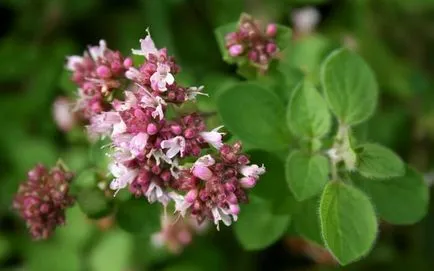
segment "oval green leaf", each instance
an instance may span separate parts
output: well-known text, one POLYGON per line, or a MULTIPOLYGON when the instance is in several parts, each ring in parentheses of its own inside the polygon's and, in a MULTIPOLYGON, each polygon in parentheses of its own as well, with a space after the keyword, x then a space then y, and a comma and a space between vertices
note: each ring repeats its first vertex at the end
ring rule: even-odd
POLYGON ((218 97, 217 102, 217 107, 223 122, 227 129, 244 141, 257 148, 268 150, 286 149, 290 141, 289 133, 284 124, 284 109, 283 105, 279 99, 273 92, 258 85, 250 83, 238 83, 223 90, 218 97))
POLYGON ((89 218, 96 219, 104 217, 111 213, 113 205, 111 198, 106 196, 103 191, 97 188, 89 188, 87 189, 83 189, 79 190, 77 197, 77 202, 80 208, 89 218))
POLYGON ((310 138, 321 137, 328 133, 331 125, 331 117, 326 102, 316 89, 312 83, 306 80, 297 86, 287 107, 287 123, 290 130, 296 135, 300 137, 306 137, 310 138))
POLYGON ((319 213, 319 208, 320 204, 319 201, 319 197, 316 197, 302 202, 299 210, 293 219, 293 224, 296 232, 301 236, 319 245, 324 246, 324 243, 322 239, 320 222, 319 213))
POLYGON ((329 169, 329 164, 327 158, 319 154, 313 155, 309 155, 297 150, 292 152, 287 159, 285 168, 286 174, 286 180, 289 187, 298 201, 302 201, 310 198, 320 193, 324 187, 328 179, 329 169))
POLYGON ((273 213, 271 203, 262 199, 251 197, 251 202, 247 205, 242 206, 242 208, 239 219, 234 226, 235 236, 241 244, 246 250, 259 250, 269 246, 275 242, 285 234, 290 222, 290 215, 286 214, 277 214, 273 213))
POLYGON ((377 221, 374 209, 368 197, 361 191, 349 185, 337 181, 328 183, 323 193, 320 204, 320 217, 323 240, 330 251, 343 266, 355 261, 364 256, 370 251, 375 241, 377 233, 377 221))
POLYGON ((340 49, 331 53, 323 63, 321 69, 321 83, 324 90, 327 102, 338 119, 345 124, 350 125, 354 125, 362 122, 368 119, 374 112, 377 104, 378 94, 378 86, 374 74, 370 68, 361 57, 356 54, 345 49, 340 49))
POLYGON ((360 175, 354 176, 354 180, 359 187, 367 193, 372 200, 380 217, 389 223, 406 225, 415 223, 421 220, 426 214, 428 210, 429 198, 429 191, 428 187, 425 183, 422 175, 415 170, 407 166, 406 172, 404 176, 389 179, 379 182, 375 182, 369 179, 364 178, 360 175))
POLYGON ((376 178, 380 179, 403 176, 405 173, 405 165, 399 156, 389 149, 380 145, 376 144, 365 144, 358 146, 355 150, 357 154, 357 169, 362 176, 369 178, 376 178))

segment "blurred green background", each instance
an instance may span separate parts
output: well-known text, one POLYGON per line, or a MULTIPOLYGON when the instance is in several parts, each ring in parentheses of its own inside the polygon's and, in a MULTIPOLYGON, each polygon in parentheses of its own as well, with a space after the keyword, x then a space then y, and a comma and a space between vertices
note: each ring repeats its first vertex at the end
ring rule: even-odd
MULTIPOLYGON (((157 46, 168 48, 183 69, 178 80, 195 85, 205 85, 211 95, 222 85, 236 77, 233 67, 223 64, 213 32, 217 26, 237 20, 241 12, 248 12, 260 18, 292 26, 291 14, 300 7, 314 6, 322 16, 315 31, 295 40, 288 49, 285 60, 305 71, 314 73, 325 55, 334 48, 345 45, 356 49, 369 63, 376 73, 381 89, 381 99, 377 114, 367 124, 357 128, 357 132, 367 140, 375 141, 394 149, 408 162, 426 174, 427 182, 434 182, 434 50, 434 0, 168 0, 0 0, 0 153, 0 270, 93 270, 97 271, 126 270, 330 270, 339 269, 313 252, 288 232, 288 237, 261 252, 244 252, 236 241, 231 230, 227 228, 198 238, 180 255, 172 255, 161 249, 153 249, 147 237, 132 236, 115 227, 105 230, 107 221, 89 221, 76 207, 68 211, 68 225, 58 231, 53 239, 45 242, 31 242, 21 221, 14 216, 10 208, 13 195, 28 169, 39 161, 53 166, 58 157, 62 157, 73 170, 79 170, 101 157, 97 146, 88 151, 88 145, 78 132, 62 133, 56 126, 52 116, 52 103, 58 95, 73 95, 74 88, 63 69, 66 55, 81 54, 88 44, 97 44, 99 39, 105 39, 110 47, 128 55, 130 48, 138 48, 138 40, 145 35, 145 29, 149 26, 157 46)), ((429 215, 417 225, 403 227, 383 226, 374 251, 360 262, 342 269, 349 270, 434 270, 434 207, 429 215)))

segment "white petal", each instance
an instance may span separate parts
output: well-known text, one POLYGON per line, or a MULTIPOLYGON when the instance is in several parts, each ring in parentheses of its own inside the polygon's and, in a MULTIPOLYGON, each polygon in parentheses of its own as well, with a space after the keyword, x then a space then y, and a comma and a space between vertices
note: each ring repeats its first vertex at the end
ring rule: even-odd
POLYGON ((170 73, 169 72, 166 76, 165 80, 168 85, 172 85, 173 84, 175 80, 174 76, 170 73))

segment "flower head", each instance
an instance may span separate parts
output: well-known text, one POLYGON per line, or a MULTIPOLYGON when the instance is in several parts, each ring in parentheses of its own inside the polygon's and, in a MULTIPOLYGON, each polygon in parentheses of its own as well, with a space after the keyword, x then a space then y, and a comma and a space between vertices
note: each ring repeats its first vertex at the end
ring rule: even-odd
POLYGON ((74 176, 59 165, 49 170, 42 165, 38 165, 29 172, 27 180, 21 184, 17 193, 14 198, 13 207, 26 222, 27 227, 34 239, 46 239, 53 233, 56 227, 65 224, 65 209, 73 205, 75 200, 69 193, 69 184, 74 176))

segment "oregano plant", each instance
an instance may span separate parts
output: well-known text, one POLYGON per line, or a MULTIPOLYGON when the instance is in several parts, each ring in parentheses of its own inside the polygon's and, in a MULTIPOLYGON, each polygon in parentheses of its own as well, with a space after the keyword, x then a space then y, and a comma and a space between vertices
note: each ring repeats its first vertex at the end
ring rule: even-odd
MULTIPOLYGON (((295 36, 289 27, 258 19, 243 12, 239 20, 217 27, 214 31, 217 46, 232 75, 205 75, 202 79, 211 85, 186 86, 185 73, 167 48, 158 48, 151 35, 152 28, 147 28, 137 47, 126 54, 110 48, 103 39, 98 45, 90 46, 81 55, 67 56, 62 84, 72 88, 73 96, 55 101, 55 119, 60 129, 77 141, 84 142, 90 157, 77 159, 84 164, 80 170, 73 170, 61 159, 54 165, 39 164, 29 171, 26 180, 19 187, 12 204, 34 240, 44 240, 56 235, 56 229, 68 223, 67 211, 75 205, 91 221, 109 220, 109 224, 141 240, 178 254, 193 241, 193 237, 206 231, 232 230, 234 238, 244 250, 255 251, 265 249, 291 235, 297 235, 341 265, 347 265, 368 256, 381 233, 380 223, 407 225, 417 223, 426 215, 429 201, 428 188, 421 173, 387 146, 366 140, 356 132, 376 114, 381 94, 376 73, 358 53, 350 48, 334 48, 322 57, 311 55, 307 65, 297 65, 303 60, 292 55, 304 51, 294 46, 295 36)), ((128 246, 118 234, 108 241, 128 246)), ((322 39, 319 47, 326 48, 326 42, 322 39)))

